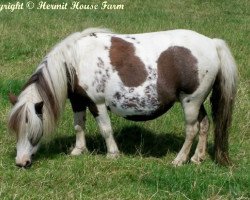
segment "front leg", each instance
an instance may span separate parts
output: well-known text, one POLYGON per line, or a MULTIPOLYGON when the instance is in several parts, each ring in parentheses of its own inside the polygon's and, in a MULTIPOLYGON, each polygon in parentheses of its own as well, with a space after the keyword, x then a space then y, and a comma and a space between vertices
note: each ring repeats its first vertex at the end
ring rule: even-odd
POLYGON ((74 112, 74 126, 76 133, 76 141, 74 149, 71 151, 71 155, 79 155, 85 152, 88 152, 86 145, 85 135, 84 131, 85 127, 86 115, 86 110, 79 112, 74 112))
POLYGON ((115 158, 119 156, 119 151, 116 143, 113 136, 113 133, 109 116, 108 115, 106 107, 104 104, 100 104, 102 105, 97 105, 98 112, 98 116, 96 118, 101 134, 104 138, 106 143, 107 149, 107 157, 111 158, 115 158))

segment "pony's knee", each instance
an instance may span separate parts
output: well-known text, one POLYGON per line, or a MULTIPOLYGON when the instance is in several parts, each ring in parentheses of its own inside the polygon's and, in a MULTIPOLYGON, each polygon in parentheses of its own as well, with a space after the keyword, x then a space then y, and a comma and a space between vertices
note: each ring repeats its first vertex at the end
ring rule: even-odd
POLYGON ((80 132, 83 131, 82 127, 79 125, 75 125, 75 127, 74 128, 76 132, 80 132))
POLYGON ((109 138, 112 134, 112 128, 110 126, 104 125, 100 125, 100 129, 101 135, 105 138, 109 138))

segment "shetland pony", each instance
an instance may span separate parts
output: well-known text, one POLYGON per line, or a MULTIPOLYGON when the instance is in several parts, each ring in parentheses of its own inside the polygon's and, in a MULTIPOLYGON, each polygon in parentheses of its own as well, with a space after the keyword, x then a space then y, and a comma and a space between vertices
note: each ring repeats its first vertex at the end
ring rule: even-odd
POLYGON ((163 114, 172 107, 175 102, 180 102, 184 111, 186 132, 185 142, 177 156, 172 162, 175 166, 179 166, 188 161, 190 149, 195 136, 199 132, 199 140, 194 154, 191 158, 191 161, 198 164, 205 159, 206 146, 209 126, 207 114, 203 104, 210 92, 212 91, 211 99, 212 115, 215 126, 215 137, 214 141, 215 157, 217 162, 224 165, 229 164, 228 147, 228 129, 231 123, 232 111, 236 93, 237 70, 235 62, 225 42, 219 39, 211 39, 198 33, 188 30, 175 30, 138 34, 116 34, 108 30, 92 28, 72 34, 55 46, 46 56, 23 88, 19 96, 9 95, 10 101, 14 105, 9 116, 9 127, 15 134, 17 138, 17 146, 16 165, 23 167, 31 166, 31 156, 37 152, 42 136, 52 133, 63 110, 67 98, 70 100, 74 114, 74 128, 76 132, 76 142, 71 154, 78 155, 87 151, 84 128, 87 107, 95 118, 106 144, 108 157, 115 157, 119 155, 119 151, 113 136, 111 124, 107 110, 130 120, 141 121, 154 119, 163 114))

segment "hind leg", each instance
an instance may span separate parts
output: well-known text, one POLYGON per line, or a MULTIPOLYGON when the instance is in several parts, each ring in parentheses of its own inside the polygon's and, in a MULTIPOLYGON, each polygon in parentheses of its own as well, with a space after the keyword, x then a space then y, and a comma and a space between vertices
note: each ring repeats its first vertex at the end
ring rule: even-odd
POLYGON ((199 135, 199 139, 195 152, 196 153, 192 156, 191 161, 197 164, 200 164, 205 158, 206 153, 207 141, 209 126, 209 122, 206 111, 204 107, 204 105, 202 105, 199 114, 198 119, 200 128, 199 135))
POLYGON ((79 155, 84 152, 88 152, 86 145, 85 135, 84 131, 85 127, 86 115, 86 110, 84 110, 80 112, 74 112, 74 126, 76 133, 76 141, 74 149, 71 151, 71 155, 79 155))
POLYGON ((97 105, 98 112, 98 116, 96 118, 101 134, 104 138, 106 143, 107 151, 107 157, 114 158, 119 156, 119 151, 116 143, 113 136, 113 131, 111 125, 110 119, 107 112, 106 106, 103 104, 99 105, 97 105))
POLYGON ((180 166, 188 160, 189 153, 194 139, 199 129, 198 114, 199 114, 200 104, 194 101, 186 100, 188 99, 183 99, 182 104, 184 112, 185 118, 185 128, 186 136, 185 141, 180 151, 177 156, 172 163, 176 166, 180 166))

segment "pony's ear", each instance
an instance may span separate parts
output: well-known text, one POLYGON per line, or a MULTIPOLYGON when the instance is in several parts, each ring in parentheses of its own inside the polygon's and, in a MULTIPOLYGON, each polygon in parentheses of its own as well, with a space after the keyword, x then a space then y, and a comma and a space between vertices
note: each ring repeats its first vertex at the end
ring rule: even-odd
POLYGON ((35 103, 35 110, 36 114, 42 114, 42 110, 44 102, 42 100, 41 102, 35 103))
POLYGON ((9 99, 12 105, 15 105, 16 104, 18 100, 17 95, 16 97, 13 93, 9 93, 8 97, 9 95, 9 99))

